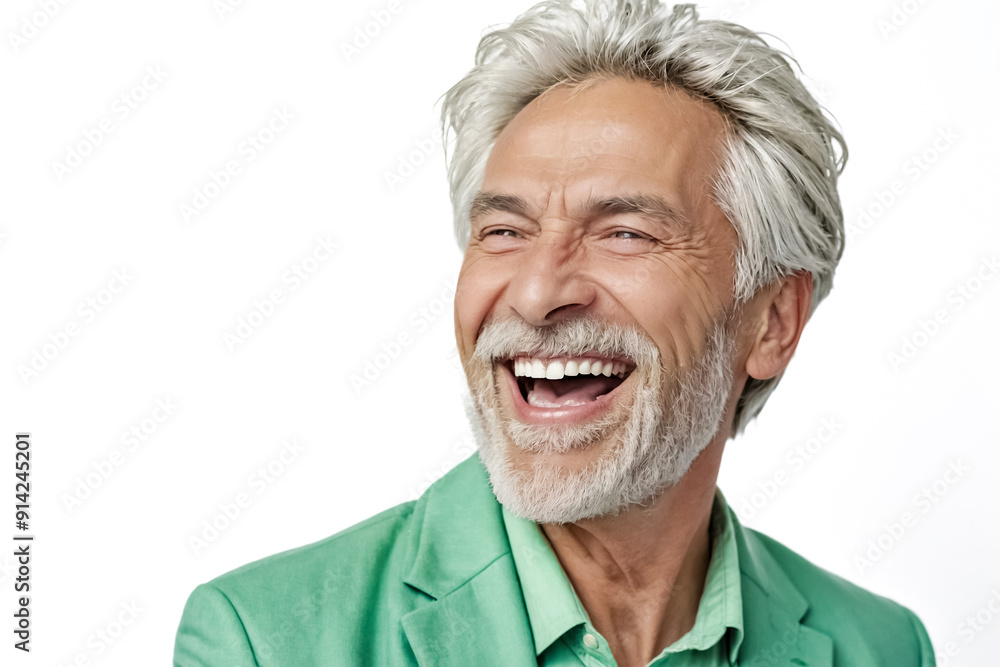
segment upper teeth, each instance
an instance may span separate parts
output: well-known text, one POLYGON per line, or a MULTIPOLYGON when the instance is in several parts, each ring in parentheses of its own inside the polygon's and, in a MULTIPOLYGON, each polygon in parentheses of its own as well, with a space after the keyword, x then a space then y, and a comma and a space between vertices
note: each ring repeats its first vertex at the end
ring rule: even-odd
POLYGON ((520 377, 543 378, 553 380, 561 379, 566 376, 590 375, 595 376, 602 375, 609 377, 613 375, 623 378, 628 366, 623 362, 604 360, 598 360, 587 358, 571 358, 564 360, 548 360, 526 357, 516 357, 513 363, 515 376, 520 377))

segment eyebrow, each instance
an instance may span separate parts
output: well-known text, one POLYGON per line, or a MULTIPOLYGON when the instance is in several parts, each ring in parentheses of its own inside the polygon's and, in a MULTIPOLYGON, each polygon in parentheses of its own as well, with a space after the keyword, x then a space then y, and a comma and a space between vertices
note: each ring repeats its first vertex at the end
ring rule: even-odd
POLYGON ((690 226, 690 220, 681 210, 663 198, 652 195, 643 195, 639 194, 598 198, 593 197, 586 202, 584 210, 591 215, 597 214, 606 215, 635 214, 641 215, 654 221, 669 225, 675 225, 690 226))
POLYGON ((527 202, 519 196, 485 192, 478 192, 472 202, 469 215, 470 221, 475 222, 476 219, 489 213, 501 211, 509 212, 525 216, 528 208, 527 202))

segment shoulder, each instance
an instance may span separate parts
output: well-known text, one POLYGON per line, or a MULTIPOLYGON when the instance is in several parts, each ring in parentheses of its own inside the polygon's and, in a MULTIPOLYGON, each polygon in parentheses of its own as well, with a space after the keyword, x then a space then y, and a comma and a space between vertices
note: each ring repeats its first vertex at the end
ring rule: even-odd
MULTIPOLYGON (((742 528, 750 551, 766 552, 786 579, 806 601, 808 608, 800 622, 831 637, 834 643, 835 664, 869 664, 934 665, 933 651, 923 624, 911 610, 888 598, 878 595, 818 566, 779 542, 755 530, 742 528)), ((763 588, 771 583, 757 571, 758 582, 763 588)))
POLYGON ((238 593, 244 590, 253 590, 258 597, 270 591, 285 593, 300 588, 311 590, 336 584, 338 589, 357 584, 359 575, 384 569, 403 557, 415 502, 411 501, 384 511, 331 536, 316 542, 268 556, 240 567, 215 578, 208 583, 224 591, 238 593))
POLYGON ((386 510, 320 541, 271 555, 244 565, 213 579, 211 583, 223 589, 251 585, 257 586, 276 578, 285 579, 283 588, 292 580, 307 578, 314 581, 316 575, 329 570, 344 571, 354 567, 358 569, 369 568, 376 562, 390 558, 399 546, 399 540, 406 532, 416 501, 410 501, 386 510))
POLYGON ((865 623, 873 619, 898 621, 904 619, 903 607, 894 601, 871 592, 815 564, 776 540, 755 530, 747 529, 749 536, 768 552, 780 566, 783 572, 810 604, 809 616, 845 620, 851 618, 865 623))
POLYGON ((416 503, 412 501, 396 506, 320 541, 263 558, 216 577, 194 589, 186 603, 175 642, 175 665, 223 664, 244 666, 283 664, 318 664, 331 657, 362 665, 399 661, 399 647, 387 640, 363 636, 394 613, 414 605, 413 595, 406 586, 388 587, 387 582, 401 580, 405 565, 416 503))
POLYGON ((507 538, 489 527, 499 525, 499 508, 477 456, 471 456, 434 483, 419 499, 396 506, 320 541, 263 558, 226 573, 196 587, 185 605, 175 643, 175 665, 228 665, 343 664, 366 665, 401 664, 411 660, 410 647, 401 630, 402 617, 434 601, 434 596, 419 583, 434 584, 433 589, 446 592, 496 559, 507 538))
POLYGON ((454 508, 471 505, 475 497, 486 495, 495 503, 483 470, 476 455, 472 455, 430 486, 419 499, 397 505, 317 542, 271 555, 247 564, 219 576, 204 585, 216 588, 229 595, 238 595, 252 591, 255 599, 263 599, 272 594, 278 595, 299 589, 313 591, 318 586, 335 587, 341 591, 350 591, 370 580, 382 578, 395 574, 403 578, 401 570, 412 560, 426 515, 433 514, 438 524, 449 530, 455 517, 454 508), (436 510, 428 510, 430 498, 436 499, 436 510))

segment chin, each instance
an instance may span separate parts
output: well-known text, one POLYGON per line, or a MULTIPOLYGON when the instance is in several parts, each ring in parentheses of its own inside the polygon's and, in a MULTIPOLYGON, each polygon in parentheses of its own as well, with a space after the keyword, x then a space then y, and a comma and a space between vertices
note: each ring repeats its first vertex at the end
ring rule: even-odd
MULTIPOLYGON (((524 340, 501 325, 496 332, 484 327, 480 339, 492 354, 475 354, 466 367, 470 390, 467 412, 497 499, 513 513, 540 523, 571 523, 589 518, 615 515, 632 506, 647 504, 666 489, 679 483, 702 450, 713 440, 721 423, 730 392, 733 343, 720 325, 708 338, 704 354, 683 376, 667 379, 657 347, 638 331, 622 350, 597 349, 558 355, 544 348, 526 353, 504 349, 503 342, 524 340), (602 359, 597 374, 581 378, 579 358, 602 359), (538 357, 556 368, 538 368, 538 357)), ((621 331, 613 331, 614 341, 624 340, 621 331)))

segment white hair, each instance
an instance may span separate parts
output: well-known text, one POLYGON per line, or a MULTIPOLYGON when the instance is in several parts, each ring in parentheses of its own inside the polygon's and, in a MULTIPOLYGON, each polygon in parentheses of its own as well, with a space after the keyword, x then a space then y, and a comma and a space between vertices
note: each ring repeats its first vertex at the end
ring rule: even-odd
MULTIPOLYGON (((801 271, 810 271, 813 281, 812 310, 829 293, 835 269, 843 250, 845 232, 836 181, 848 157, 843 137, 794 72, 792 58, 767 44, 759 35, 734 23, 700 19, 693 4, 670 8, 656 0, 547 0, 532 7, 507 27, 487 32, 478 45, 474 68, 445 94, 441 115, 447 146, 451 143, 448 170, 456 236, 461 248, 469 241, 471 203, 482 182, 487 161, 498 135, 523 107, 550 88, 562 85, 578 86, 613 76, 677 88, 715 104, 729 122, 723 164, 713 184, 715 201, 734 226, 738 237, 733 294, 738 303, 748 301, 759 289, 784 276, 801 271)), ((767 380, 747 379, 733 422, 733 435, 757 415, 781 376, 767 380)))

